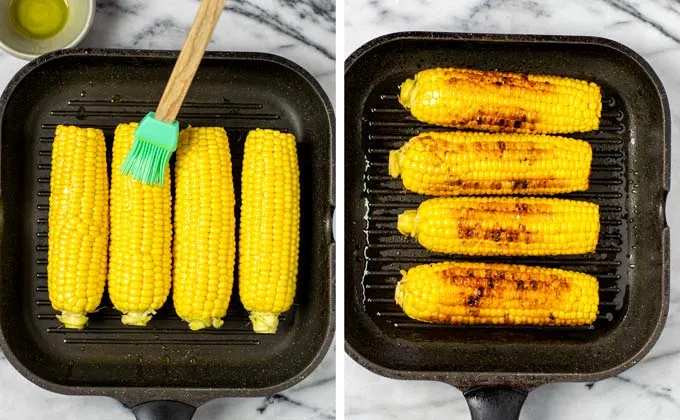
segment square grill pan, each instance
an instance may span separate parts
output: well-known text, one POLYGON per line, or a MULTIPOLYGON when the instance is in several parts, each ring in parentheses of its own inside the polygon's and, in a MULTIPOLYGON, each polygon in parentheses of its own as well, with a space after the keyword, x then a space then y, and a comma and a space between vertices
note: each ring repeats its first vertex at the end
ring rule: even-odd
POLYGON ((241 162, 245 137, 249 130, 260 127, 284 130, 296 134, 301 176, 301 233, 298 286, 293 309, 283 315, 276 335, 254 335, 235 286, 224 327, 193 332, 174 314, 171 297, 146 328, 124 327, 106 295, 99 311, 91 315, 88 327, 80 332, 61 328, 50 305, 47 290, 47 222, 50 187, 51 144, 57 123, 102 128, 106 136, 109 162, 114 127, 121 122, 139 121, 146 112, 155 108, 173 66, 177 52, 121 50, 65 50, 43 56, 25 67, 12 81, 0 101, 1 185, 2 215, 0 305, 0 330, 3 350, 13 365, 24 375, 40 386, 62 393, 110 395, 131 406, 149 400, 173 400, 197 405, 215 397, 268 395, 289 387, 306 376, 320 361, 329 347, 334 329, 332 258, 334 247, 329 223, 333 209, 333 112, 325 94, 312 76, 296 65, 280 57, 265 54, 209 52, 205 56, 178 117, 182 125, 225 127, 229 136, 237 201, 236 211, 238 224, 241 162))
POLYGON ((642 58, 622 45, 602 38, 430 33, 398 33, 375 39, 358 50, 346 62, 345 150, 346 216, 346 350, 353 358, 373 371, 395 378, 442 380, 464 389, 481 385, 510 386, 526 390, 549 381, 598 380, 633 365, 652 347, 665 322, 668 300, 668 231, 663 210, 669 186, 670 132, 668 102, 659 80, 642 58), (423 69, 440 66, 569 76, 597 82, 603 89, 603 116, 599 131, 567 135, 588 141, 594 147, 590 190, 561 196, 600 204, 602 229, 595 254, 560 257, 469 257, 431 253, 396 231, 397 214, 415 207, 427 197, 404 191, 401 181, 387 175, 388 153, 422 131, 452 129, 432 126, 418 121, 396 101, 400 83, 423 69), (394 302, 394 289, 402 271, 416 265, 447 260, 506 262, 562 268, 590 273, 599 279, 601 305, 596 323, 585 327, 453 326, 426 324, 409 319, 394 302))

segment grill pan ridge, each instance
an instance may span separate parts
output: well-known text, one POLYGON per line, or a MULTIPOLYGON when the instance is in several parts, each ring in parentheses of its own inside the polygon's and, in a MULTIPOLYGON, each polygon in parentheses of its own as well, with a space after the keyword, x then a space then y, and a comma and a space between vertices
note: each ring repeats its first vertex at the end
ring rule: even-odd
POLYGON ((245 136, 249 130, 258 127, 292 131, 297 137, 301 176, 301 234, 298 288, 293 309, 282 315, 277 335, 253 334, 245 309, 239 304, 237 280, 223 328, 193 332, 174 314, 171 297, 146 328, 124 327, 106 295, 86 329, 80 331, 61 328, 48 299, 46 266, 52 135, 57 124, 70 124, 104 129, 110 166, 113 131, 119 122, 138 121, 150 108, 154 110, 178 52, 122 50, 63 50, 43 56, 25 67, 12 81, 0 101, 0 119, 2 223, 2 284, 0 288, 0 328, 2 347, 10 362, 25 376, 40 385, 56 392, 113 396, 130 406, 153 400, 171 400, 197 405, 215 397, 271 395, 303 379, 322 359, 330 344, 334 329, 332 258, 334 251, 329 222, 333 209, 333 113, 329 101, 315 80, 300 67, 280 57, 266 54, 207 52, 177 119, 184 125, 225 127, 228 133, 233 166, 237 221, 240 203, 240 176, 245 136))
POLYGON ((655 73, 637 54, 617 43, 603 38, 408 32, 384 36, 366 44, 346 60, 346 144, 345 148, 346 218, 346 350, 357 362, 378 373, 395 378, 440 380, 466 390, 474 418, 486 404, 477 404, 478 398, 515 407, 518 413, 526 391, 549 381, 580 381, 601 379, 632 366, 653 346, 664 324, 668 305, 669 252, 668 231, 663 212, 669 185, 670 120, 666 95, 655 73), (475 257, 442 255, 426 251, 412 238, 404 238, 396 229, 397 214, 415 207, 427 197, 405 191, 401 182, 387 174, 388 153, 422 131, 448 131, 452 129, 419 122, 396 101, 400 83, 424 68, 452 66, 528 73, 561 75, 596 81, 603 89, 603 109, 600 131, 565 135, 588 141, 594 149, 589 191, 558 195, 600 204, 601 233, 595 254, 557 257, 475 257), (402 271, 415 265, 446 260, 506 262, 570 269, 596 275, 600 286, 599 318, 589 327, 455 326, 427 324, 409 319, 394 302, 394 289, 402 271), (479 386, 515 388, 505 394, 479 386))

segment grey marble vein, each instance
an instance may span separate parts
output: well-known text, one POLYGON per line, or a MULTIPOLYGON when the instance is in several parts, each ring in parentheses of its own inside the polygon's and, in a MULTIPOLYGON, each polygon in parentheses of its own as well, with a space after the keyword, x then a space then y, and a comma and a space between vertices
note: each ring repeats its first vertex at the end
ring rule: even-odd
POLYGON ((137 48, 141 44, 150 45, 154 42, 158 43, 159 41, 166 37, 172 36, 181 37, 187 33, 189 28, 181 26, 174 20, 170 18, 165 18, 161 19, 155 19, 146 27, 136 32, 132 38, 132 46, 137 48))
MULTIPOLYGON (((606 3, 617 9, 625 12, 635 18, 649 25, 657 30, 664 35, 676 42, 680 42, 680 37, 677 36, 669 32, 664 26, 648 16, 639 11, 632 2, 621 0, 602 0, 606 3)), ((672 11, 677 14, 679 12, 669 5, 664 8, 672 11)))
POLYGON ((96 7, 96 13, 103 14, 109 16, 115 16, 134 15, 138 13, 142 9, 143 5, 139 3, 126 3, 115 0, 98 0, 96 7))
MULTIPOLYGON (((335 58, 334 53, 327 47, 320 44, 304 35, 297 27, 290 22, 286 22, 275 9, 266 9, 256 3, 257 2, 246 0, 232 0, 227 7, 230 10, 243 16, 265 24, 279 32, 312 47, 329 59, 334 60, 335 58)), ((314 21, 319 22, 331 32, 335 32, 335 6, 326 1, 322 1, 306 0, 297 2, 293 1, 279 0, 280 5, 291 7, 299 20, 303 21, 308 19, 314 21), (324 11, 320 14, 319 15, 319 11, 324 11)))
POLYGON ((649 395, 652 396, 664 399, 671 403, 676 407, 680 408, 680 404, 670 395, 672 389, 667 387, 662 387, 658 389, 645 384, 639 383, 634 380, 629 378, 622 374, 620 374, 613 377, 616 379, 632 385, 637 387, 649 395))
MULTIPOLYGON (((500 7, 508 5, 509 2, 502 0, 484 0, 479 3, 470 9, 470 13, 468 14, 467 19, 470 20, 485 16, 489 12, 500 7)), ((527 13, 531 14, 537 18, 549 17, 550 15, 549 9, 539 1, 531 0, 524 0, 520 4, 516 4, 515 7, 520 7, 527 13)))
POLYGON ((264 414, 267 409, 271 406, 275 404, 291 404, 298 407, 304 408, 310 411, 317 416, 314 418, 325 419, 335 419, 335 415, 331 414, 325 413, 321 409, 309 405, 287 396, 283 394, 277 394, 265 398, 261 406, 257 408, 257 413, 264 414))

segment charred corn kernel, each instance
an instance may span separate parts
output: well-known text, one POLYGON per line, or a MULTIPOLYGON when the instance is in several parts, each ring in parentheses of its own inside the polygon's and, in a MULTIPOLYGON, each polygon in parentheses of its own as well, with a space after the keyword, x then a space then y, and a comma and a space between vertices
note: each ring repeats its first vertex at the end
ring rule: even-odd
POLYGON ((275 333, 278 325, 278 315, 291 307, 295 293, 298 262, 300 199, 299 172, 294 135, 271 130, 255 129, 246 137, 242 177, 242 197, 239 240, 239 288, 241 301, 250 314, 254 331, 258 333, 275 333))
POLYGON ((62 313, 56 317, 68 328, 82 329, 88 321, 87 313, 95 310, 99 304, 104 291, 107 273, 107 254, 109 227, 108 180, 106 158, 106 146, 103 132, 97 129, 58 125, 53 140, 48 223, 48 290, 51 303, 54 309, 62 313))
POLYGON ((193 331, 211 326, 221 328, 229 303, 233 285, 235 250, 235 219, 234 210, 235 202, 229 144, 224 128, 187 128, 180 133, 175 166, 175 203, 173 260, 173 302, 177 314, 188 323, 193 331))
POLYGON ((427 132, 414 137, 398 150, 389 152, 389 172, 392 177, 401 176, 405 188, 421 194, 443 196, 489 194, 552 194, 588 190, 592 151, 591 146, 585 141, 545 135, 462 132, 427 132))
POLYGON ((549 268, 531 267, 522 265, 457 262, 445 262, 417 266, 402 272, 403 277, 396 287, 395 301, 410 318, 426 322, 448 324, 555 325, 570 326, 587 325, 595 321, 599 305, 598 283, 595 277, 581 273, 549 268))
POLYGON ((422 71, 402 84, 399 101, 406 108, 420 121, 439 125, 487 131, 499 131, 532 133, 566 133, 598 130, 602 108, 600 87, 594 83, 570 78, 544 75, 533 75, 452 68, 436 68, 422 71))
MULTIPOLYGON (((144 326, 167 299, 171 284, 171 248, 172 236, 171 213, 171 182, 165 182, 163 187, 147 185, 121 173, 120 169, 133 143, 134 133, 137 123, 118 124, 114 135, 111 188, 110 194, 111 230, 108 289, 111 300, 117 310, 123 312, 122 320, 123 324, 144 326)), ((165 177, 166 181, 171 178, 167 167, 165 177)))
POLYGON ((398 216, 398 229, 403 235, 416 237, 420 244, 431 251, 465 255, 501 255, 512 256, 533 255, 557 255, 580 254, 594 252, 599 237, 599 207, 593 203, 563 199, 528 197, 459 197, 455 198, 436 198, 423 201, 417 210, 408 210, 398 216))

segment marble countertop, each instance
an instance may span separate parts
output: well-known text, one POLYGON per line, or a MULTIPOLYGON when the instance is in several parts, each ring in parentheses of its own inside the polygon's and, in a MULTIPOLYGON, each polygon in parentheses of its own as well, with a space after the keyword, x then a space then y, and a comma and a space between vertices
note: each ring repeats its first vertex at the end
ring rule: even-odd
MULTIPOLYGON (((208 50, 255 51, 277 54, 292 60, 314 75, 334 102, 335 93, 334 77, 335 51, 335 2, 331 0, 304 0, 295 2, 275 0, 231 0, 216 29, 208 50)), ((140 0, 99 0, 93 29, 80 46, 85 47, 137 48, 144 49, 180 49, 198 4, 196 0, 169 0, 152 2, 140 0)), ((292 388, 268 398, 232 398, 215 400, 199 408, 194 418, 198 420, 212 420, 228 418, 241 419, 313 420, 335 418, 335 346, 332 346, 322 363, 311 375, 292 388)), ((45 418, 119 420, 135 418, 129 410, 113 399, 104 397, 65 396, 43 390, 22 377, 0 353, 0 419, 45 418)), ((0 92, 26 62, 0 52, 0 92)))
MULTIPOLYGON (((419 30, 459 32, 524 33, 602 36, 621 42, 638 52, 650 63, 661 79, 668 94, 672 112, 673 136, 672 164, 675 172, 680 165, 677 143, 680 139, 680 2, 671 0, 638 1, 622 0, 464 0, 453 2, 449 0, 346 0, 345 29, 345 56, 371 39, 391 32, 419 30)), ((562 383, 543 386, 530 393, 521 414, 521 420, 636 420, 645 419, 668 420, 680 418, 680 285, 677 281, 680 253, 676 242, 671 243, 671 297, 669 317, 664 331, 652 352, 633 368, 614 377, 594 384, 562 383)), ((442 419, 470 419, 468 409, 461 392, 443 383, 392 380, 371 373, 346 356, 345 365, 345 418, 355 420, 442 419)), ((667 214, 672 236, 680 227, 679 177, 674 176, 667 204, 667 214)))

